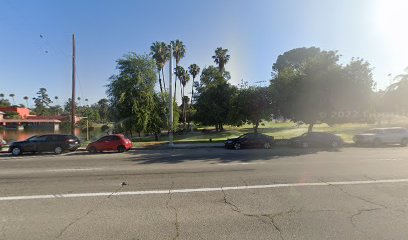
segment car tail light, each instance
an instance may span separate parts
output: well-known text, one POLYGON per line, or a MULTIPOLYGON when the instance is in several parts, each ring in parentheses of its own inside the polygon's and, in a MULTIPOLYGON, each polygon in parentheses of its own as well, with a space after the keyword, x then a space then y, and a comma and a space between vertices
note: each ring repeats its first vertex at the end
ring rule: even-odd
POLYGON ((73 143, 77 141, 74 139, 67 139, 66 142, 69 143, 73 143))

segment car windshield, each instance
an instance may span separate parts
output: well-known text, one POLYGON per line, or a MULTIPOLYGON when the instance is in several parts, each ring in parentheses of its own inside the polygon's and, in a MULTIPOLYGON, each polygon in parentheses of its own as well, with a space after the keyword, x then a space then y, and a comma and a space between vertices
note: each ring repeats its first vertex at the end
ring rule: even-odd
POLYGON ((0 0, 0 240, 62 239, 233 239, 312 239, 408 239, 408 63, 408 0, 81 0, 0 0))

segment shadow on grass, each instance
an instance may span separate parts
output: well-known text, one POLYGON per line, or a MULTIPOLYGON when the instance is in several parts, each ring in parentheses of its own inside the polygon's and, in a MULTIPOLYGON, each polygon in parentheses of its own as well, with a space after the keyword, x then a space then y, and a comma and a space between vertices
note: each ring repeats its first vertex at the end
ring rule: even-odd
POLYGON ((221 148, 193 149, 169 149, 157 151, 147 151, 140 155, 140 152, 134 151, 128 153, 137 155, 136 157, 127 159, 124 161, 133 161, 142 164, 173 164, 196 161, 214 162, 214 164, 223 163, 248 163, 259 160, 268 161, 273 161, 273 160, 285 157, 293 157, 311 154, 315 154, 319 152, 336 152, 342 150, 331 149, 309 148, 310 149, 292 148, 284 147, 286 148, 262 149, 252 149, 228 150, 221 148))

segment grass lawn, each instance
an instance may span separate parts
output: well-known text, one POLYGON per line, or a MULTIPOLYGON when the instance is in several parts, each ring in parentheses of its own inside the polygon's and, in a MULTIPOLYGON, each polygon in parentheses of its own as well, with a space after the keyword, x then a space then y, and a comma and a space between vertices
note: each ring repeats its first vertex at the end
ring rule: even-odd
MULTIPOLYGON (((210 127, 206 128, 199 128, 198 131, 184 134, 178 134, 174 135, 174 143, 209 143, 210 139, 214 142, 222 142, 229 138, 237 137, 245 133, 253 132, 252 125, 245 125, 240 127, 226 126, 224 132, 215 132, 213 128, 210 127), (209 130, 206 133, 202 132, 203 129, 209 130)), ((379 127, 390 127, 397 126, 408 127, 408 121, 404 120, 405 121, 392 121, 392 123, 374 124, 339 124, 331 126, 324 124, 318 124, 314 126, 313 131, 322 132, 328 132, 340 135, 345 142, 352 142, 352 139, 355 134, 361 133, 369 129, 379 127)), ((286 139, 301 135, 307 131, 309 125, 301 125, 299 126, 292 122, 275 123, 273 122, 264 122, 259 128, 258 132, 261 133, 272 136, 276 139, 286 139)), ((159 142, 154 143, 154 138, 148 137, 139 139, 134 143, 136 146, 151 145, 167 143, 167 136, 161 136, 159 142)))

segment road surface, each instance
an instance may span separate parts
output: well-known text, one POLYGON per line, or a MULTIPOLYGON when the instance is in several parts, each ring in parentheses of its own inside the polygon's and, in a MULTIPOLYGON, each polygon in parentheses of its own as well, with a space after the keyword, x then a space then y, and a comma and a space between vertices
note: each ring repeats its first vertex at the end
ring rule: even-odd
POLYGON ((0 239, 211 239, 405 239, 408 234, 408 148, 389 147, 385 148, 346 148, 336 151, 313 149, 233 150, 213 149, 142 150, 120 154, 114 153, 91 155, 84 153, 71 153, 59 156, 49 155, 30 155, 15 157, 0 154, 0 239))

